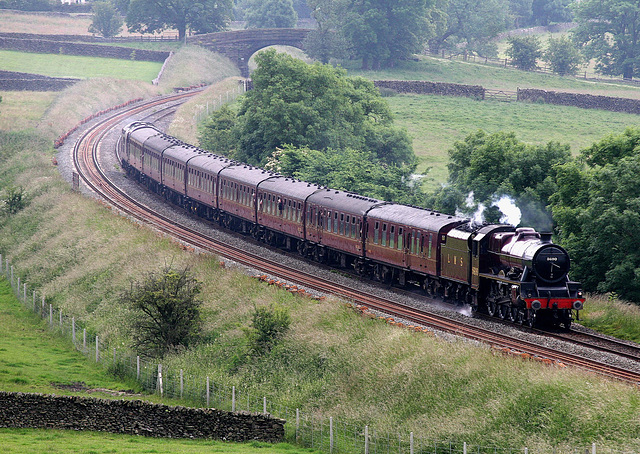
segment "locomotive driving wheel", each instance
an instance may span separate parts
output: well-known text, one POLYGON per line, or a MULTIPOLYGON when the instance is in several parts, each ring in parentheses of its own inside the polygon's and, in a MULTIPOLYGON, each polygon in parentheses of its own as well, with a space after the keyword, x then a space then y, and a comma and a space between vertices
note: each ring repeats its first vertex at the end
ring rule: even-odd
POLYGON ((508 320, 515 323, 518 320, 519 310, 517 307, 513 306, 511 306, 508 311, 508 320))
POLYGON ((498 307, 498 317, 503 320, 507 319, 509 314, 510 310, 509 306, 506 304, 500 304, 498 307))
POLYGON ((489 315, 493 317, 494 316, 497 314, 498 309, 498 305, 496 301, 494 300, 492 300, 487 302, 487 311, 489 315))

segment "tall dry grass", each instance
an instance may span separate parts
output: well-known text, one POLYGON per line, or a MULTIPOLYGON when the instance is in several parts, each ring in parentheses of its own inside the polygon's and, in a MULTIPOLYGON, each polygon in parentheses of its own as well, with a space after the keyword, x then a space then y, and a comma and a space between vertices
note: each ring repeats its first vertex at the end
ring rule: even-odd
POLYGON ((2 99, 0 103, 0 130, 9 131, 18 131, 35 128, 39 123, 45 112, 58 95, 54 92, 36 92, 14 91, 0 92, 2 99))

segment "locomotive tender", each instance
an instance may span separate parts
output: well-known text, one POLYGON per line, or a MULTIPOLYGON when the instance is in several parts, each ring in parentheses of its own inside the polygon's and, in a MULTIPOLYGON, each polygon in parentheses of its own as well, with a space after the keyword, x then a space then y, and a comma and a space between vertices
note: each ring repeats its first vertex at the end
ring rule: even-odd
POLYGON ((581 284, 568 280, 569 256, 563 248, 552 243, 550 234, 541 234, 530 228, 516 228, 506 225, 474 225, 467 219, 409 206, 382 201, 289 178, 215 155, 165 134, 150 123, 134 122, 123 128, 118 145, 119 158, 126 173, 172 202, 202 217, 270 244, 298 252, 317 261, 342 267, 352 267, 360 274, 387 283, 420 285, 428 294, 466 305, 494 316, 530 326, 545 322, 570 328, 574 311, 582 310, 584 301, 581 284))

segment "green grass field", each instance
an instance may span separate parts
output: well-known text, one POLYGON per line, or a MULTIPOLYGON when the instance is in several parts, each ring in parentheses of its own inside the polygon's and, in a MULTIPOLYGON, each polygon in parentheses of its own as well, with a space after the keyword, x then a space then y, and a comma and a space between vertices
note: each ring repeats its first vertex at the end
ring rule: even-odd
POLYGON ((137 80, 151 82, 158 75, 163 63, 79 56, 30 53, 0 50, 0 69, 4 70, 37 74, 53 77, 94 78, 113 78, 131 80, 137 80))
POLYGON ((375 80, 381 79, 400 80, 422 80, 477 85, 492 89, 515 91, 519 88, 536 88, 559 91, 580 92, 598 95, 633 98, 640 99, 640 87, 618 83, 596 83, 572 77, 561 77, 556 75, 522 71, 516 69, 487 64, 456 61, 424 56, 420 56, 418 61, 407 61, 399 63, 396 68, 378 71, 361 71, 355 62, 345 62, 344 65, 350 75, 358 75, 375 80))
POLYGON ((628 126, 637 126, 640 122, 640 118, 636 115, 597 110, 591 110, 544 104, 531 103, 501 102, 493 100, 478 101, 468 98, 425 95, 406 95, 402 94, 385 98, 389 104, 394 115, 396 124, 407 129, 413 140, 414 151, 420 160, 419 170, 431 169, 428 175, 434 184, 445 183, 447 176, 446 166, 448 161, 447 150, 451 149, 455 141, 462 141, 468 135, 480 129, 490 133, 501 131, 515 131, 518 139, 531 144, 541 145, 553 141, 569 144, 574 155, 611 132, 620 133, 628 126))

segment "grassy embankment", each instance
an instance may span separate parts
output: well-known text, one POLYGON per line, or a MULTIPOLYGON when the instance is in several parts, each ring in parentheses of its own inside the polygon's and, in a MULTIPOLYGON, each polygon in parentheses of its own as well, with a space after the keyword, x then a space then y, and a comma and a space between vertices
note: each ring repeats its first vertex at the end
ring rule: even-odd
MULTIPOLYGON (((440 440, 453 439, 474 443, 533 448, 550 451, 552 447, 588 446, 594 441, 615 449, 638 449, 640 425, 636 417, 640 408, 638 390, 574 370, 559 369, 494 355, 490 350, 460 341, 446 341, 392 327, 378 321, 361 318, 332 301, 312 302, 260 284, 236 271, 219 269, 216 259, 186 252, 172 242, 114 215, 101 205, 70 192, 50 165, 51 153, 46 142, 34 141, 28 136, 3 135, 0 185, 24 185, 28 190, 29 206, 17 215, 0 217, 0 251, 7 255, 31 284, 41 288, 54 303, 117 343, 126 339, 126 311, 117 304, 117 295, 141 270, 156 269, 169 260, 177 266, 189 263, 206 286, 204 293, 207 342, 184 354, 166 360, 169 367, 182 368, 198 376, 208 375, 221 384, 246 385, 250 390, 269 395, 282 404, 316 409, 316 414, 374 426, 379 432, 414 431, 417 436, 440 440), (247 359, 241 327, 248 324, 252 307, 274 301, 290 309, 294 324, 281 345, 265 358, 247 359)), ((62 129, 64 110, 51 108, 42 123, 62 129)), ((76 92, 68 92, 62 105, 73 106, 81 99, 76 92)), ((99 81, 91 89, 101 91, 99 81)))
MULTIPOLYGON (((157 396, 142 395, 135 381, 123 382, 114 378, 70 346, 68 340, 50 331, 47 324, 24 309, 12 294, 8 282, 2 278, 0 282, 0 322, 3 326, 0 336, 0 389, 4 391, 75 395, 87 395, 98 398, 141 399, 162 402, 157 396), (64 385, 84 386, 86 391, 72 392, 64 385), (124 396, 121 390, 126 390, 124 396)), ((164 453, 193 453, 210 452, 251 454, 265 451, 266 446, 270 452, 293 454, 312 451, 292 447, 287 444, 269 445, 262 443, 241 444, 216 442, 209 440, 181 440, 157 439, 126 435, 52 430, 0 429, 0 445, 3 453, 66 453, 71 452, 164 453)), ((173 404, 167 400, 162 403, 173 404)))

